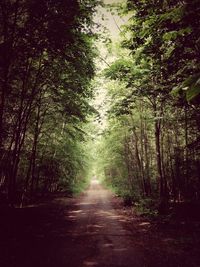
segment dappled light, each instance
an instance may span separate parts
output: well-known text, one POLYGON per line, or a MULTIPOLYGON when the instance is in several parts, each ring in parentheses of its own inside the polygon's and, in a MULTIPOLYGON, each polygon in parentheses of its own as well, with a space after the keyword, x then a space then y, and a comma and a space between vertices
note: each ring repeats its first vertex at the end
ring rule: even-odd
POLYGON ((142 226, 150 226, 150 223, 148 222, 143 222, 138 225, 142 226))
POLYGON ((83 266, 98 266, 98 263, 94 261, 84 261, 83 264, 83 266))

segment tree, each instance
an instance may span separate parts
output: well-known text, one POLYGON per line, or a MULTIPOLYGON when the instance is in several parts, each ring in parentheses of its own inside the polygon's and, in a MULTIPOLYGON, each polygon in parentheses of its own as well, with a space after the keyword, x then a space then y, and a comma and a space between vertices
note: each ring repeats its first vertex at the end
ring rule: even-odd
MULTIPOLYGON (((128 121, 129 129, 126 145, 127 155, 125 161, 130 162, 127 166, 129 172, 133 164, 133 173, 140 177, 140 186, 143 196, 160 192, 158 200, 160 212, 166 212, 169 199, 182 200, 198 198, 198 175, 193 173, 193 177, 188 174, 192 171, 189 162, 193 162, 193 167, 199 159, 191 157, 190 144, 197 144, 199 128, 197 123, 198 119, 198 103, 199 51, 198 47, 199 33, 199 14, 195 12, 199 7, 196 1, 189 2, 173 1, 158 1, 150 3, 149 1, 127 1, 126 10, 129 14, 129 21, 124 27, 122 49, 129 49, 131 57, 121 56, 105 71, 106 77, 123 83, 125 93, 115 101, 109 113, 123 121, 128 121), (190 15, 194 16, 194 20, 189 19, 190 15), (173 96, 179 94, 179 99, 173 96)), ((134 186, 137 182, 133 180, 134 186)))
MULTIPOLYGON (((1 152, 0 165, 1 182, 2 188, 8 195, 9 201, 12 205, 15 201, 16 192, 19 190, 32 195, 40 183, 40 171, 44 161, 56 166, 55 175, 59 176, 63 166, 55 164, 60 157, 58 151, 63 140, 70 137, 71 132, 70 128, 75 128, 74 139, 79 138, 79 129, 81 133, 82 123, 93 110, 87 101, 92 95, 92 90, 89 83, 94 75, 94 64, 93 60, 96 54, 93 44, 96 35, 92 31, 93 24, 92 19, 98 1, 61 1, 32 1, 17 0, 15 1, 2 1, 0 5, 0 18, 1 22, 0 35, 1 42, 0 49, 2 55, 0 65, 1 90, 0 111, 0 148, 1 152), (68 133, 59 135, 59 131, 68 133), (46 152, 50 152, 47 158, 46 152), (52 145, 47 141, 51 140, 52 145)), ((65 168, 80 168, 75 164, 71 164, 65 168)), ((45 175, 43 170, 43 180, 45 175)))

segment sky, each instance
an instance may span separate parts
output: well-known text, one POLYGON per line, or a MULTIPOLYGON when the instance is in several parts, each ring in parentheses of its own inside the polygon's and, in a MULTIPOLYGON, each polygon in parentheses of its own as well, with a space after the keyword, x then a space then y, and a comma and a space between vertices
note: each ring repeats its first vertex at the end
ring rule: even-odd
MULTIPOLYGON (((100 7, 98 7, 98 11, 96 16, 95 17, 95 22, 96 22, 107 28, 109 32, 112 39, 117 39, 117 36, 118 38, 120 32, 118 28, 119 27, 124 23, 122 19, 116 14, 114 15, 110 12, 104 8, 100 7), (102 14, 105 18, 105 20, 102 20, 101 18, 102 14)), ((104 0, 103 2, 106 4, 111 4, 122 3, 126 1, 127 0, 104 0)))
MULTIPOLYGON (((99 77, 98 79, 96 91, 96 96, 94 100, 93 101, 93 105, 99 112, 101 118, 101 122, 94 122, 101 132, 107 127, 106 113, 109 108, 109 101, 107 93, 107 86, 110 86, 109 85, 104 79, 99 77)), ((105 8, 101 7, 98 7, 97 13, 94 19, 96 23, 97 23, 107 28, 109 35, 109 36, 114 44, 117 39, 119 40, 119 37, 120 31, 118 28, 125 22, 116 14, 114 15, 105 8), (103 21, 102 19, 102 15, 103 15, 105 19, 103 21)), ((104 44, 99 43, 98 48, 100 51, 101 57, 107 59, 105 60, 109 62, 110 56, 109 54, 109 58, 106 58, 107 53, 107 49, 104 46, 104 44)), ((125 2, 127 0, 104 0, 103 2, 106 4, 121 3, 125 2)), ((99 72, 100 71, 106 67, 108 67, 107 66, 104 61, 98 61, 98 64, 101 64, 99 72)))

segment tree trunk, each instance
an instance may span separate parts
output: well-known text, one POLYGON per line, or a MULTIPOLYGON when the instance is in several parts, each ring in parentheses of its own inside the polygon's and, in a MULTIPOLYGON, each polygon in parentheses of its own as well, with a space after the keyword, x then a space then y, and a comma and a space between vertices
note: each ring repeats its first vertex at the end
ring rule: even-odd
POLYGON ((162 168, 162 164, 161 145, 160 141, 161 135, 161 120, 159 117, 160 115, 157 109, 157 105, 155 101, 154 106, 155 125, 154 123, 155 130, 155 138, 156 156, 157 170, 159 189, 159 196, 160 200, 159 207, 159 213, 166 213, 168 206, 168 198, 165 185, 164 182, 164 180, 162 168))

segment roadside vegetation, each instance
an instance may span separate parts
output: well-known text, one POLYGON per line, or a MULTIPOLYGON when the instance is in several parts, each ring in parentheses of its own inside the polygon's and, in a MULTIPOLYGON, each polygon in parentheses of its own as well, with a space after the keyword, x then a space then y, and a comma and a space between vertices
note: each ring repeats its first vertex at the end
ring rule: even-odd
POLYGON ((70 196, 83 190, 92 176, 96 175, 115 191, 117 195, 122 196, 126 205, 135 205, 141 213, 160 214, 168 214, 171 207, 176 207, 177 203, 191 203, 193 207, 200 202, 200 138, 199 134, 200 120, 199 110, 200 94, 200 10, 199 0, 171 1, 122 1, 118 4, 105 5, 120 35, 114 39, 108 36, 105 29, 101 30, 94 17, 98 10, 103 8, 97 0, 69 1, 3 0, 0 5, 0 86, 1 90, 0 99, 0 202, 9 205, 24 205, 46 194, 61 191, 70 196), (123 21, 119 26, 115 14, 123 21))
POLYGON ((120 16, 129 18, 120 29, 120 40, 107 43, 109 54, 108 59, 112 53, 113 58, 105 68, 103 72, 104 79, 107 83, 107 100, 109 107, 107 114, 107 125, 99 142, 99 172, 107 184, 112 186, 117 193, 124 198, 125 203, 131 205, 136 204, 141 213, 154 213, 167 214, 171 206, 175 206, 179 203, 191 203, 191 207, 200 201, 200 143, 199 132, 200 118, 199 113, 200 71, 200 22, 199 1, 133 1, 111 6, 120 16))
POLYGON ((36 198, 49 192, 54 192, 58 190, 64 190, 70 194, 82 185, 87 174, 89 159, 84 145, 87 138, 87 134, 84 129, 88 116, 95 113, 95 109, 88 103, 94 93, 90 83, 95 73, 94 59, 97 55, 94 45, 97 35, 92 32, 93 18, 98 1, 48 1, 44 0, 38 1, 33 0, 29 1, 23 0, 12 1, 3 0, 0 4, 0 98, 0 202, 11 205, 19 204, 23 205, 36 198))

